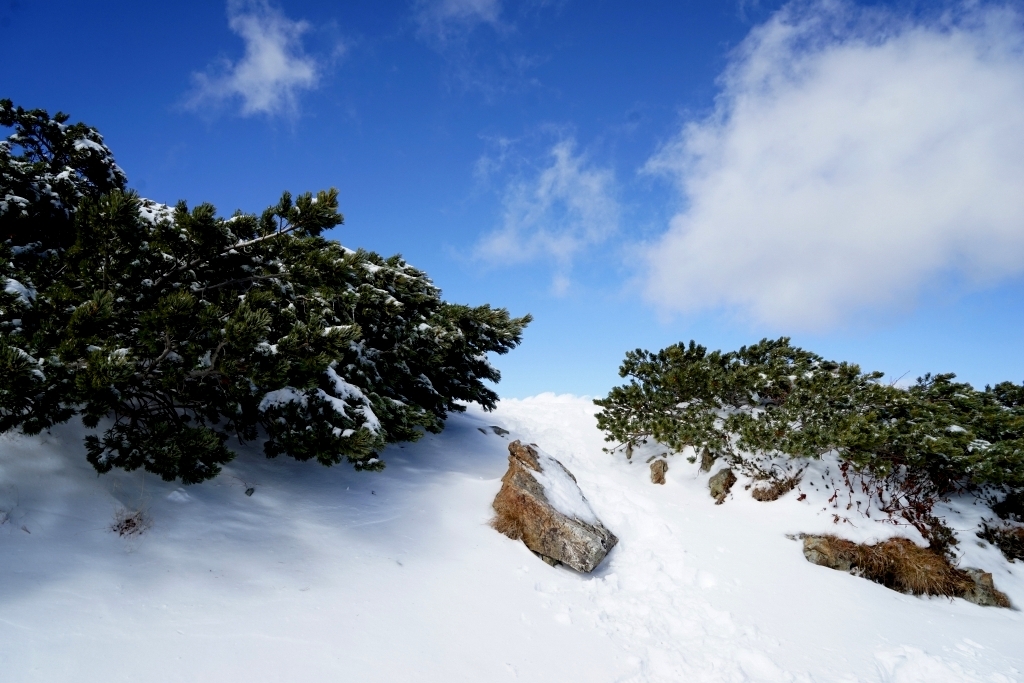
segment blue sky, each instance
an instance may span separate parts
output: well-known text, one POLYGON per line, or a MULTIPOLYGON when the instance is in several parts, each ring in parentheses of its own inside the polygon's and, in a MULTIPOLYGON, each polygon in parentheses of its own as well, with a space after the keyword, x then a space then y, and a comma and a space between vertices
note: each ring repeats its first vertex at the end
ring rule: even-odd
POLYGON ((519 397, 546 391, 600 395, 618 381, 617 367, 625 351, 691 340, 725 350, 769 336, 788 335, 805 348, 897 377, 951 371, 976 385, 1024 378, 1024 28, 1018 4, 705 1, 636 3, 568 0, 405 0, 400 2, 152 3, 17 0, 0 3, 0 94, 23 106, 62 110, 100 129, 136 190, 158 201, 212 202, 223 212, 261 210, 281 194, 337 186, 347 223, 331 235, 348 246, 401 254, 431 275, 450 301, 499 305, 535 317, 521 348, 496 361, 505 376, 498 393, 519 397))

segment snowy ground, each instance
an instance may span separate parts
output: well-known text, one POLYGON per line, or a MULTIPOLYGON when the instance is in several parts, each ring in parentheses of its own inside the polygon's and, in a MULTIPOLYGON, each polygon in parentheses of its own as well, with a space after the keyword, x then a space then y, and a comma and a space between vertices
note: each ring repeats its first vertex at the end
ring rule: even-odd
MULTIPOLYGON (((904 596, 854 576, 810 565, 787 533, 833 530, 858 538, 889 536, 893 529, 862 519, 835 527, 813 488, 802 503, 792 494, 772 504, 753 501, 739 483, 725 505, 715 507, 697 467, 673 457, 665 486, 651 485, 646 464, 606 455, 589 400, 546 395, 522 401, 503 401, 496 413, 454 416, 444 434, 386 451, 387 470, 377 474, 262 457, 255 448, 243 454, 215 481, 185 489, 139 473, 96 476, 83 457, 80 426, 67 425, 39 438, 0 436, 0 540, 0 681, 218 681, 589 681, 763 681, 1024 682, 1024 617, 1020 611, 978 607, 965 601, 904 596), (597 513, 621 542, 590 577, 549 566, 487 526, 491 503, 506 467, 508 439, 534 441, 572 470, 597 513), (121 505, 146 508, 153 526, 137 540, 125 541, 108 530, 121 505), (479 431, 491 424, 512 430, 509 438, 479 431)), ((993 548, 982 548, 964 532, 965 564, 984 567, 1017 606, 1024 606, 1024 564, 1007 564, 993 548)), ((966 530, 972 510, 960 508, 966 530)))

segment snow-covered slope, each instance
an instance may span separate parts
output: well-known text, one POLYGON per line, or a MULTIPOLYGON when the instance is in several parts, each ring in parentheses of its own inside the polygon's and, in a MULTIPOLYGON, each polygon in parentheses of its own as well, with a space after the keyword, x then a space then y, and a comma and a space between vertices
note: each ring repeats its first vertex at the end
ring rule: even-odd
MULTIPOLYGON (((385 452, 387 470, 371 474, 265 457, 250 448, 212 482, 185 489, 136 472, 96 476, 82 455, 80 427, 69 425, 37 438, 0 436, 0 521, 0 600, 0 681, 304 681, 899 681, 1024 681, 1024 618, 1020 611, 978 607, 965 601, 905 596, 853 576, 809 564, 787 533, 828 529, 863 537, 892 534, 891 528, 858 518, 837 528, 813 497, 759 504, 739 487, 725 505, 715 507, 695 466, 673 457, 665 486, 651 485, 646 464, 604 454, 589 400, 546 395, 521 401, 503 401, 495 413, 454 416, 443 434, 385 452), (597 515, 621 540, 604 564, 590 577, 545 565, 522 546, 489 529, 490 505, 506 467, 508 439, 534 441, 573 471, 597 515), (135 541, 122 539, 108 530, 120 506, 146 508, 153 526, 135 541), (493 434, 488 425, 509 429, 507 438, 493 434)), ((967 539, 965 562, 994 572, 996 584, 1017 605, 1024 605, 1024 568, 967 539)))

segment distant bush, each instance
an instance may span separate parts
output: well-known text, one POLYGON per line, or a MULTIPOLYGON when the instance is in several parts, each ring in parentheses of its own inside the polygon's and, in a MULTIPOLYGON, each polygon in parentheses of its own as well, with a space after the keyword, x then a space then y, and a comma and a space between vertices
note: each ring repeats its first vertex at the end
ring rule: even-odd
POLYGON ((486 356, 515 348, 530 317, 512 318, 506 310, 447 303, 427 276, 400 258, 347 249, 321 233, 342 223, 335 189, 293 197, 288 193, 260 215, 238 213, 224 220, 210 204, 168 207, 137 197, 96 130, 41 110, 27 111, 1 100, 0 124, 15 130, 0 146, 0 433, 17 428, 32 434, 78 415, 89 428, 108 418, 102 433, 86 437, 87 458, 97 470, 144 468, 166 479, 193 483, 212 478, 233 455, 227 440, 265 438, 265 453, 330 464, 348 460, 358 469, 380 469, 383 445, 441 431, 449 411, 464 411, 463 401, 493 408, 498 396, 484 382, 501 378, 486 356))
POLYGON ((981 391, 955 380, 954 374, 926 375, 905 389, 881 382, 882 373, 864 373, 857 365, 830 361, 790 344, 789 338, 762 341, 734 352, 709 351, 695 343, 674 345, 655 353, 639 350, 628 353, 619 373, 631 381, 612 390, 606 398, 594 401, 602 409, 597 418, 609 441, 626 450, 652 439, 677 452, 692 446, 705 463, 721 457, 756 479, 782 480, 792 473, 778 466, 835 452, 842 464, 842 473, 848 484, 874 496, 882 510, 915 526, 940 548, 950 541, 950 531, 932 514, 935 503, 955 491, 971 490, 1013 494, 1024 489, 1024 386, 1006 382, 981 391))

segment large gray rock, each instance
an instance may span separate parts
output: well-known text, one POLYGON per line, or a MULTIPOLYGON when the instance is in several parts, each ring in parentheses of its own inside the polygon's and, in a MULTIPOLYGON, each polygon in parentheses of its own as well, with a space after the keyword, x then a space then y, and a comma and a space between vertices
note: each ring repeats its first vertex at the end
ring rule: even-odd
POLYGON ((511 538, 523 541, 526 546, 550 564, 560 563, 581 572, 590 572, 601 562, 618 540, 597 518, 577 485, 575 477, 557 460, 541 452, 533 445, 525 445, 517 440, 509 445, 509 468, 502 480, 502 487, 492 503, 496 514, 493 524, 495 529, 511 538))

